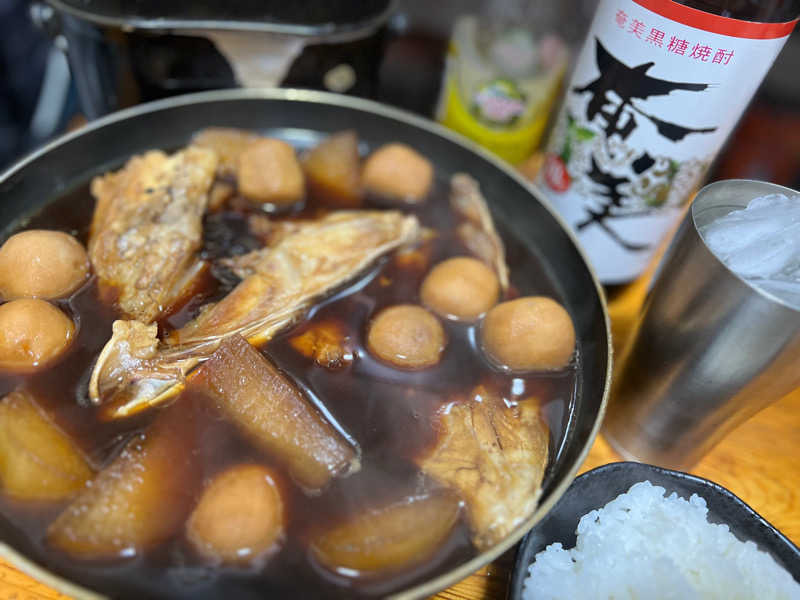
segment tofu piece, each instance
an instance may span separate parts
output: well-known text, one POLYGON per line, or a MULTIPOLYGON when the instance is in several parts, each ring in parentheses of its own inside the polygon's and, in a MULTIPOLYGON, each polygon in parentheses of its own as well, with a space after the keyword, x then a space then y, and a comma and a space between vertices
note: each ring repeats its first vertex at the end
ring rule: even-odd
POLYGON ((239 156, 237 171, 239 192, 252 201, 283 206, 297 203, 303 200, 305 195, 305 183, 304 176, 294 150, 290 145, 283 141, 271 138, 263 138, 249 144, 239 156))
POLYGON ((303 167, 308 179, 309 189, 312 195, 319 203, 338 208, 355 208, 362 205, 362 195, 360 165, 357 133, 351 129, 330 135, 307 153, 303 161, 303 167))
POLYGON ((449 536, 459 517, 460 503, 455 495, 443 490, 426 495, 406 498, 390 505, 367 510, 313 539, 310 546, 311 555, 316 562, 332 572, 350 577, 374 576, 403 570, 429 559, 449 536))
POLYGON ((194 419, 183 403, 177 402, 164 411, 149 428, 129 441, 118 457, 87 486, 47 529, 47 543, 77 559, 90 560, 130 559, 144 550, 168 539, 180 530, 190 510, 199 477, 199 465, 193 453, 196 446, 194 419))
POLYGON ((308 401, 299 390, 268 361, 263 355, 240 336, 234 335, 225 339, 213 356, 193 373, 189 382, 192 388, 201 390, 213 399, 218 410, 238 426, 252 443, 283 464, 294 481, 308 492, 316 492, 325 486, 334 477, 357 471, 360 466, 357 451, 308 401))
POLYGON ((364 186, 368 191, 378 195, 412 204, 417 204, 424 201, 430 190, 433 180, 434 171, 431 162, 406 144, 392 143, 383 146, 372 153, 365 162, 362 174, 362 181, 364 186))
POLYGON ((0 487, 3 493, 22 501, 57 501, 65 499, 77 493, 94 474, 82 453, 73 441, 52 422, 36 404, 34 399, 27 391, 13 391, 0 401, 0 487))

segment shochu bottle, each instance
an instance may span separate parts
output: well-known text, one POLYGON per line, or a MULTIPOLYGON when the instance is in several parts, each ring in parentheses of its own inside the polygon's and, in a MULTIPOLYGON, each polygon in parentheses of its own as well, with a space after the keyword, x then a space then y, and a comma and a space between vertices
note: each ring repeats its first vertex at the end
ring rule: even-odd
POLYGON ((576 65, 566 96, 547 146, 547 156, 540 177, 540 188, 575 232, 603 284, 619 284, 632 280, 644 269, 660 241, 703 180, 708 167, 728 137, 794 27, 800 14, 800 0, 600 0, 595 18, 576 65))

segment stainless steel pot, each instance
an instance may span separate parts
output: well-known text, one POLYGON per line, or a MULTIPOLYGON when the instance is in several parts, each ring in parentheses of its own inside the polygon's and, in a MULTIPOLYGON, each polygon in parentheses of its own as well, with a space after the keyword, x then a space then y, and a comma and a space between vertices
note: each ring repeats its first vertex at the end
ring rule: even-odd
MULTIPOLYGON (((320 135, 353 127, 371 148, 390 141, 406 142, 434 161, 438 173, 447 177, 457 172, 468 172, 480 182, 495 218, 533 254, 541 258, 574 321, 582 361, 576 390, 555 455, 546 473, 538 510, 501 543, 447 572, 396 593, 399 598, 425 597, 466 577, 510 548, 552 507, 568 487, 592 445, 604 413, 611 372, 610 327, 602 290, 569 229, 530 184, 504 163, 463 138, 421 118, 373 102, 325 93, 290 90, 229 90, 176 97, 116 113, 93 122, 77 132, 66 135, 19 162, 0 177, 0 220, 5 238, 20 222, 59 196, 88 181, 93 176, 119 166, 129 156, 154 148, 175 148, 185 144, 194 131, 210 125, 237 127, 262 131, 306 146, 320 135)), ((96 597, 93 593, 52 574, 17 552, 13 525, 0 519, 0 555, 36 578, 61 591, 79 598, 96 597)))
MULTIPOLYGON (((267 49, 270 39, 303 41, 318 72, 298 85, 321 88, 325 71, 345 62, 355 70, 357 82, 349 92, 358 96, 371 95, 370 78, 377 69, 382 52, 382 41, 377 33, 395 10, 397 0, 370 0, 285 2, 277 0, 242 0, 224 3, 207 0, 186 0, 121 2, 117 0, 38 0, 31 5, 34 21, 55 40, 57 47, 65 51, 83 114, 91 119, 144 102, 191 92, 237 87, 238 83, 229 58, 207 37, 213 32, 250 36, 262 35, 267 49)), ((289 53, 286 68, 297 58, 289 53)))

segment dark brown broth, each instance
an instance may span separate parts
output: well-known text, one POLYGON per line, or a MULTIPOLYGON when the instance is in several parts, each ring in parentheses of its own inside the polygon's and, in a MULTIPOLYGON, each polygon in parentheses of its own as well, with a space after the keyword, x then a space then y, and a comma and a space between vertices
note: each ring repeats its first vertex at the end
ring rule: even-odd
MULTIPOLYGON (((485 384, 511 401, 534 397, 542 404, 551 432, 551 458, 562 444, 575 389, 576 371, 513 377, 488 366, 475 342, 476 326, 445 321, 448 345, 438 366, 418 372, 399 371, 373 358, 365 349, 364 339, 369 319, 383 307, 398 303, 417 303, 419 284, 430 266, 446 258, 468 253, 455 237, 445 181, 438 181, 429 202, 414 210, 423 224, 439 233, 422 247, 425 264, 402 265, 394 256, 381 259, 368 273, 310 310, 307 319, 279 334, 262 349, 346 435, 358 444, 362 452, 362 471, 350 477, 337 479, 317 497, 304 495, 287 477, 280 483, 289 514, 287 544, 260 570, 210 569, 193 553, 182 534, 132 560, 99 564, 77 563, 42 543, 46 527, 63 506, 22 506, 0 497, 0 521, 10 543, 53 571, 116 597, 252 598, 282 594, 293 597, 380 596, 453 568, 476 554, 462 519, 447 542, 423 565, 374 581, 352 581, 326 573, 309 562, 306 549, 309 536, 366 507, 382 505, 429 488, 434 484, 421 476, 412 459, 436 440, 432 417, 445 402, 464 397, 478 384, 485 384), (354 348, 355 361, 339 370, 324 369, 292 348, 289 340, 322 320, 336 321, 347 331, 354 348)), ((103 423, 86 401, 86 386, 93 362, 109 335, 115 311, 101 303, 93 280, 60 305, 79 323, 77 339, 65 357, 49 370, 32 376, 0 375, 0 391, 4 394, 21 385, 31 389, 56 422, 80 444, 97 468, 107 463, 130 435, 144 428, 158 411, 130 420, 103 423)), ((230 464, 249 461, 270 465, 270 459, 250 446, 230 424, 219 418, 203 397, 187 391, 179 400, 182 409, 195 411, 200 443, 196 451, 205 480, 230 464)), ((230 211, 206 216, 203 256, 209 260, 258 248, 261 241, 249 232, 245 213, 230 211)), ((87 185, 51 204, 27 223, 25 227, 67 230, 85 242, 93 204, 87 185)), ((498 225, 506 245, 513 288, 509 295, 543 294, 559 298, 540 261, 498 225)), ((238 281, 233 274, 215 265, 196 295, 161 323, 163 330, 181 327, 204 303, 222 298, 238 281)), ((293 219, 315 210, 311 207, 293 219)))

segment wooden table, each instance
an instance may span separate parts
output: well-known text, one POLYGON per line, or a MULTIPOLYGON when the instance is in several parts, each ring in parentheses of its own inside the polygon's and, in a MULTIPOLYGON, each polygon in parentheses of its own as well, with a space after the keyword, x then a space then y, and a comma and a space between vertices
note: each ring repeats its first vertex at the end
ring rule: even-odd
MULTIPOLYGON (((800 447, 800 388, 792 394, 769 407, 738 428, 701 461, 692 472, 717 482, 733 492, 796 543, 800 545, 800 469, 796 465, 796 456, 800 447)), ((461 582, 438 594, 435 598, 455 600, 504 599, 514 558, 514 549, 461 582)), ((0 600, 49 600, 66 597, 34 580, 0 559, 0 600)), ((615 343, 621 344, 641 303, 645 285, 643 279, 613 301, 609 306, 615 343)), ((594 445, 580 472, 620 459, 601 437, 594 445)))

